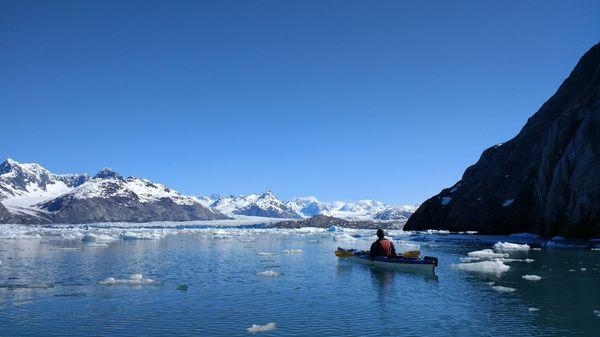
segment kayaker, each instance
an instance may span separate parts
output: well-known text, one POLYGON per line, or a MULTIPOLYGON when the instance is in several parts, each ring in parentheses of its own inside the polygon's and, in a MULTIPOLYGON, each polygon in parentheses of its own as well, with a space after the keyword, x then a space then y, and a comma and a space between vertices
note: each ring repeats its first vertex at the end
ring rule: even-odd
POLYGON ((395 248, 392 242, 386 239, 384 231, 378 228, 377 233, 378 240, 374 242, 371 246, 370 251, 370 256, 371 260, 378 256, 392 257, 396 256, 395 248))

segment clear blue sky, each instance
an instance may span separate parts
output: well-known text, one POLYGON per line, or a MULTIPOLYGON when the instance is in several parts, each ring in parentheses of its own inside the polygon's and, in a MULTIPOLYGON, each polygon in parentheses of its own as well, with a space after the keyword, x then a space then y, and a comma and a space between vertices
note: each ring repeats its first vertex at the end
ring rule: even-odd
POLYGON ((473 164, 485 148, 513 137, 542 103, 551 96, 585 51, 600 40, 600 1, 234 1, 0 1, 0 157, 39 163, 56 173, 83 172, 93 174, 106 165, 126 175, 136 175, 164 183, 187 194, 248 193, 271 189, 282 199, 311 194, 324 200, 372 198, 394 203, 418 203, 459 179, 467 166, 473 164))

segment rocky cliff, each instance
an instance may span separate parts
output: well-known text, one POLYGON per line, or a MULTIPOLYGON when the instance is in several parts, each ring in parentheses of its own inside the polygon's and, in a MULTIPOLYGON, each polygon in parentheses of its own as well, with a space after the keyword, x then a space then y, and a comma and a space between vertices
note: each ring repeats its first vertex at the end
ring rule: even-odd
POLYGON ((556 93, 531 117, 518 135, 506 143, 494 146, 484 151, 477 163, 466 170, 461 180, 423 203, 407 222, 405 229, 412 230, 428 229, 475 230, 484 233, 502 233, 531 232, 547 236, 600 237, 600 43, 589 50, 580 60, 570 75, 562 84, 556 93))

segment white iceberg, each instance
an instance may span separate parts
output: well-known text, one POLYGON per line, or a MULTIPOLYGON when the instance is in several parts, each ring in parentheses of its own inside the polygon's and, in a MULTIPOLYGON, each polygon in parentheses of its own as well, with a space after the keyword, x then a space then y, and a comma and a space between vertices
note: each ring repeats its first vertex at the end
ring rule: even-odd
POLYGON ((252 326, 246 329, 249 333, 257 333, 269 331, 276 329, 276 323, 272 322, 264 325, 253 324, 252 326))
POLYGON ((507 293, 511 293, 517 290, 518 289, 508 287, 500 286, 491 286, 492 289, 499 292, 507 293))
POLYGON ((511 268, 505 264, 499 259, 493 259, 495 260, 490 260, 478 262, 464 263, 452 264, 451 267, 458 270, 488 274, 500 274, 509 270, 511 268))
POLYGON ((522 278, 529 281, 537 281, 541 280, 541 277, 536 275, 523 275, 522 278))
POLYGON ((508 251, 527 250, 527 252, 530 248, 530 246, 526 244, 520 244, 505 242, 498 242, 493 246, 494 250, 503 251, 508 251))
POLYGON ((469 252, 467 255, 472 258, 484 259, 503 258, 510 256, 508 255, 510 254, 502 253, 496 253, 490 249, 485 249, 477 251, 469 252))
POLYGON ((143 278, 143 274, 132 274, 129 279, 117 279, 113 277, 109 277, 97 283, 110 286, 115 285, 155 285, 159 283, 153 279, 147 278, 143 278))
POLYGON ((277 277, 281 276, 281 273, 272 270, 268 270, 266 271, 265 271, 257 273, 257 275, 267 277, 277 277))

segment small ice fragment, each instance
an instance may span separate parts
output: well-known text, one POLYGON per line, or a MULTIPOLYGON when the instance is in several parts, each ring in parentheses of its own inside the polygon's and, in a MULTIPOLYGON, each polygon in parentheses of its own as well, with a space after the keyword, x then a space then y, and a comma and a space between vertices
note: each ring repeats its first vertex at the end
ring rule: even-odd
POLYGON ((99 284, 106 285, 113 285, 117 284, 116 279, 112 277, 109 277, 101 281, 99 281, 99 284))
POLYGON ((518 244, 506 242, 497 242, 493 247, 495 250, 504 251, 526 250, 530 250, 530 246, 526 244, 518 244))
POLYGON ((303 250, 301 249, 291 249, 287 250, 283 250, 282 252, 288 254, 294 254, 303 253, 303 250))
POLYGON ((536 260, 527 258, 526 260, 525 258, 525 262, 528 263, 532 263, 536 260))
POLYGON ((496 291, 506 293, 511 293, 517 290, 518 289, 508 287, 500 286, 492 286, 491 288, 495 290, 496 291))
POLYGON ((254 324, 250 327, 246 330, 250 333, 257 333, 269 331, 276 329, 276 323, 270 322, 272 323, 270 323, 263 325, 254 324))
POLYGON ((503 253, 496 253, 494 252, 490 249, 484 249, 477 251, 469 252, 467 255, 472 258, 488 259, 495 258, 504 258, 509 256, 509 254, 503 253))
POLYGON ((530 307, 529 309, 528 307, 528 311, 532 312, 539 311, 539 308, 530 307))
POLYGON ((573 269, 569 269, 569 272, 574 272, 577 270, 573 269))
POLYGON ((492 281, 489 282, 487 282, 487 285, 492 286, 496 283, 492 281))
POLYGON ((141 281, 143 279, 143 275, 141 274, 132 274, 130 277, 131 280, 141 281))
POLYGON ((586 268, 580 268, 581 271, 585 271, 588 269, 586 268))
POLYGON ((596 316, 600 318, 600 310, 594 310, 593 312, 596 316))
POLYGON ((522 278, 529 281, 537 281, 541 280, 541 277, 536 275, 523 275, 522 278))
POLYGON ((268 270, 266 271, 265 271, 257 273, 257 275, 267 277, 277 277, 281 275, 281 273, 272 270, 268 270))
POLYGON ((509 270, 511 268, 498 259, 494 259, 496 260, 492 260, 477 262, 452 264, 451 267, 458 270, 488 274, 500 274, 509 270))
POLYGON ((259 252, 258 255, 276 255, 276 253, 268 252, 259 252))
POLYGON ((504 201, 502 205, 504 207, 510 206, 513 203, 514 199, 508 199, 504 201))

